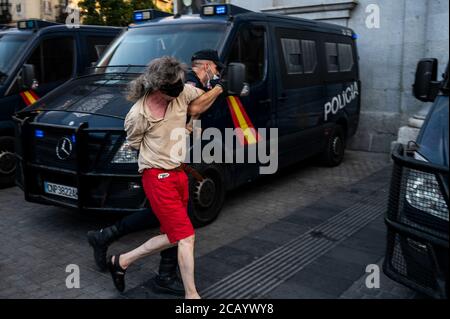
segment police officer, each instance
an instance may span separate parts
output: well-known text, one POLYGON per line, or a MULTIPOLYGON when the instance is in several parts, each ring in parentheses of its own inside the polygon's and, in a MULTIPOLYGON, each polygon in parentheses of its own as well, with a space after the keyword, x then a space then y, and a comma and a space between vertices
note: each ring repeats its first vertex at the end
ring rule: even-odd
MULTIPOLYGON (((97 231, 89 231, 87 235, 89 243, 94 251, 94 258, 97 265, 101 271, 106 271, 107 266, 106 257, 108 248, 113 242, 126 235, 151 228, 152 226, 151 210, 147 210, 129 215, 120 220, 114 225, 102 229, 97 231)), ((186 79, 186 83, 194 86, 204 91, 208 91, 218 83, 224 87, 224 83, 220 82, 220 73, 224 69, 224 65, 220 62, 217 51, 209 50, 203 50, 195 53, 192 57, 192 70, 188 72, 186 79)), ((177 257, 177 246, 161 251, 161 258, 158 275, 154 279, 154 286, 158 291, 181 296, 185 293, 183 285, 177 271, 178 262, 177 257)), ((187 119, 190 124, 193 119, 187 119)), ((189 207, 189 210, 193 208, 189 207)))
POLYGON ((187 76, 186 84, 191 84, 204 91, 210 90, 220 79, 220 75, 224 68, 224 65, 220 62, 219 57, 217 51, 213 50, 203 50, 195 53, 192 57, 192 71, 189 72, 187 76))
MULTIPOLYGON (((195 53, 194 54, 191 59, 192 63, 191 69, 188 73, 186 79, 186 83, 194 86, 206 92, 213 88, 219 81, 226 92, 225 84, 221 77, 222 72, 224 69, 224 64, 219 59, 217 51, 213 50, 202 50, 195 53)), ((193 121, 198 118, 192 118, 188 115, 186 128, 192 133, 193 127, 193 121)))

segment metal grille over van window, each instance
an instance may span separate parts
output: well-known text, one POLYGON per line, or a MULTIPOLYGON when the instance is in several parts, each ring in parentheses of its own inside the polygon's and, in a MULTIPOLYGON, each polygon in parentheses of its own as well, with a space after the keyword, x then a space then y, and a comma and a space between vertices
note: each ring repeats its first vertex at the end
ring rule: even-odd
POLYGON ((315 72, 317 65, 317 60, 316 43, 315 41, 307 40, 302 40, 303 59, 304 65, 304 73, 307 74, 311 74, 315 72))
POLYGON ((339 64, 337 48, 337 44, 335 43, 326 43, 325 45, 326 49, 328 72, 332 73, 339 72, 339 64))
POLYGON ((343 44, 339 43, 338 46, 339 62, 340 72, 348 72, 352 71, 354 63, 352 49, 351 45, 347 44, 343 44))
POLYGON ((308 40, 290 39, 285 38, 281 39, 284 56, 287 72, 289 74, 310 74, 314 73, 317 66, 317 62, 316 45, 315 41, 308 40))
POLYGON ((75 39, 72 37, 67 36, 63 37, 57 37, 43 40, 41 44, 37 46, 26 64, 31 64, 35 66, 36 78, 40 84, 44 84, 62 81, 69 79, 73 73, 74 69, 74 62, 68 63, 64 63, 67 61, 74 61, 75 55, 75 39))
POLYGON ((325 43, 326 53, 327 57, 328 73, 345 72, 350 72, 353 70, 354 62, 352 47, 350 44, 336 43, 325 43))
POLYGON ((284 57, 288 73, 289 74, 303 74, 303 68, 302 55, 300 45, 300 40, 294 39, 281 39, 284 55, 284 57))

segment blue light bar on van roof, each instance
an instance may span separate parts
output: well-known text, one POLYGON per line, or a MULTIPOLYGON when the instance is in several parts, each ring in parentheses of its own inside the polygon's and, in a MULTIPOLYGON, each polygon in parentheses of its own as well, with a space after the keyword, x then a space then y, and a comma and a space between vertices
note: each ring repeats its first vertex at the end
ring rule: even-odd
POLYGON ((20 30, 35 30, 46 27, 56 25, 58 25, 58 23, 51 22, 47 21, 33 19, 31 20, 21 20, 17 22, 17 28, 20 30))
POLYGON ((215 9, 215 14, 218 15, 226 15, 228 12, 228 7, 226 5, 222 5, 220 6, 216 6, 215 9))
POLYGON ((160 18, 172 16, 172 14, 165 12, 152 9, 148 9, 146 10, 142 10, 134 11, 133 16, 133 21, 136 23, 140 23, 160 18))
POLYGON ((250 12, 252 12, 248 10, 234 5, 226 4, 225 5, 221 4, 219 5, 215 4, 211 4, 209 5, 205 5, 202 7, 201 14, 203 16, 211 17, 216 16, 231 16, 237 14, 250 12))

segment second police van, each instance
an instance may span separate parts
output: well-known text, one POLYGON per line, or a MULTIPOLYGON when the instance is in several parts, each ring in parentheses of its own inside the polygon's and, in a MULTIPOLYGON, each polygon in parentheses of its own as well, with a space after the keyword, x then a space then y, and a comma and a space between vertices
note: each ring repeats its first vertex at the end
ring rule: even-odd
MULTIPOLYGON (((360 88, 356 34, 350 29, 335 25, 284 16, 253 12, 231 5, 206 5, 199 16, 169 16, 154 10, 135 12, 136 22, 111 44, 91 74, 70 81, 16 116, 17 144, 20 170, 16 181, 24 190, 26 200, 90 211, 119 212, 135 212, 149 209, 137 167, 137 152, 128 146, 123 128, 124 119, 133 103, 126 100, 127 85, 144 71, 146 65, 155 58, 169 55, 189 64, 193 52, 205 49, 217 50, 223 63, 228 65, 229 96, 219 98, 201 118, 203 129, 216 128, 223 132, 227 128, 278 129, 278 169, 312 156, 319 156, 326 165, 335 166, 342 162, 347 141, 357 130, 360 111, 360 88)), ((219 215, 227 191, 256 179, 260 174, 256 164, 193 163, 193 167, 205 178, 202 182, 191 178, 190 193, 192 208, 189 213, 195 226, 207 225, 219 215)), ((259 143, 259 136, 250 134, 235 144, 235 148, 249 148, 259 143)))
POLYGON ((0 29, 0 187, 10 186, 14 184, 16 162, 14 154, 14 129, 12 118, 14 113, 31 105, 49 92, 65 82, 82 74, 86 68, 97 61, 101 52, 120 32, 122 28, 98 26, 80 26, 75 29, 62 24, 33 19, 19 21, 15 28, 0 29))

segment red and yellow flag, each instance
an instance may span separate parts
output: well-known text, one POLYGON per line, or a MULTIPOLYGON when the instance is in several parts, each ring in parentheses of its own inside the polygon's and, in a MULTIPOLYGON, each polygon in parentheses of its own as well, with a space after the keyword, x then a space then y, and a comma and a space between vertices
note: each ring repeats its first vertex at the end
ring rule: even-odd
POLYGON ((258 143, 261 139, 260 135, 254 127, 245 110, 239 98, 234 96, 228 96, 227 101, 230 112, 234 125, 237 130, 237 135, 241 145, 247 145, 254 144, 258 143))
POLYGON ((40 99, 39 98, 34 91, 30 90, 28 90, 20 93, 20 95, 25 103, 27 107, 30 106, 40 99))

